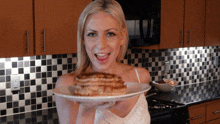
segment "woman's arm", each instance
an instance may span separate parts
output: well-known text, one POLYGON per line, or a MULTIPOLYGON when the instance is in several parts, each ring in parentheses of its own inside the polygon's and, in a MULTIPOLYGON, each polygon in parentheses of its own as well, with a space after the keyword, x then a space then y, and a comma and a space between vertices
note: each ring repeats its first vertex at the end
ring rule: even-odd
MULTIPOLYGON (((59 96, 55 96, 55 100, 58 113, 60 124, 75 124, 76 118, 77 118, 79 105, 77 104, 73 104, 75 103, 69 100, 59 96)), ((74 83, 74 76, 73 78, 72 74, 67 74, 63 75, 57 80, 56 87, 57 88, 61 86, 66 86, 73 85, 74 83)))

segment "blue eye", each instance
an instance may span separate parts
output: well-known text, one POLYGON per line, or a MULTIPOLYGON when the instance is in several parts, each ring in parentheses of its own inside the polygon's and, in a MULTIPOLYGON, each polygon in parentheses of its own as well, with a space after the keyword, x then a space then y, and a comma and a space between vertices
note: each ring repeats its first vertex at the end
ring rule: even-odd
POLYGON ((87 36, 92 37, 96 36, 95 35, 95 33, 90 33, 88 34, 87 35, 87 36))
POLYGON ((115 36, 116 34, 112 32, 110 32, 109 31, 108 36, 115 36))

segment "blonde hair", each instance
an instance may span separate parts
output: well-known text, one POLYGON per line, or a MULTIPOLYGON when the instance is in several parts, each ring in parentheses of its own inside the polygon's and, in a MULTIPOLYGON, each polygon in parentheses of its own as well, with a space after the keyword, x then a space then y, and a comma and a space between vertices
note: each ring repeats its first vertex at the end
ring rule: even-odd
POLYGON ((81 14, 79 18, 78 24, 77 39, 77 55, 78 61, 76 67, 75 73, 78 74, 79 74, 86 71, 86 69, 90 68, 92 64, 91 61, 86 52, 85 47, 83 43, 84 39, 84 35, 85 23, 88 17, 92 14, 98 12, 105 12, 109 13, 112 17, 118 21, 122 32, 123 29, 125 34, 126 32, 126 41, 120 48, 119 54, 118 55, 116 59, 117 62, 120 62, 124 57, 126 53, 128 45, 128 39, 129 41, 127 30, 125 17, 122 9, 119 3, 114 0, 95 0, 86 6, 86 7, 81 14))

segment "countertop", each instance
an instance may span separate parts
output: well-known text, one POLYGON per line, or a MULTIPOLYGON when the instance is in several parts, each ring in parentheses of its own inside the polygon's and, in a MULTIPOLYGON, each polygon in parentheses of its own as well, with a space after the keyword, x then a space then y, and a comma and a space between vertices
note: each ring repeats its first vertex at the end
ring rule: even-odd
MULTIPOLYGON (((158 92, 157 90, 157 95, 149 97, 150 98, 161 100, 172 101, 179 103, 189 105, 187 106, 201 103, 217 99, 220 99, 220 80, 217 80, 213 81, 209 81, 202 83, 198 83, 190 85, 180 86, 177 87, 170 92, 158 92)), ((56 108, 50 108, 50 109, 35 111, 27 113, 22 113, 20 114, 3 117, 0 118, 0 123, 3 124, 59 124, 57 111, 56 108)))
POLYGON ((149 98, 161 100, 177 102, 178 103, 185 104, 189 106, 192 105, 206 102, 218 99, 220 99, 220 80, 216 80, 212 81, 209 81, 201 83, 197 83, 189 85, 182 86, 178 86, 174 88, 171 92, 162 92, 157 90, 156 92, 157 94, 153 96, 149 97, 149 98))

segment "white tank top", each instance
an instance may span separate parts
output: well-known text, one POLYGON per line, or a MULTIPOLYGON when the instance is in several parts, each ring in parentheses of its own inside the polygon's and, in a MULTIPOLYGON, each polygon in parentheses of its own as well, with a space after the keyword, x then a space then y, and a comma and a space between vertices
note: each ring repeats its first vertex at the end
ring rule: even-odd
MULTIPOLYGON (((129 114, 122 118, 116 115, 110 111, 106 109, 104 110, 96 110, 95 119, 95 124, 150 124, 150 115, 148 109, 148 104, 147 102, 144 94, 141 94, 138 99, 136 103, 132 109, 129 113, 129 114)), ((140 84, 140 81, 138 73, 136 69, 137 68, 134 68, 139 82, 140 84)))

